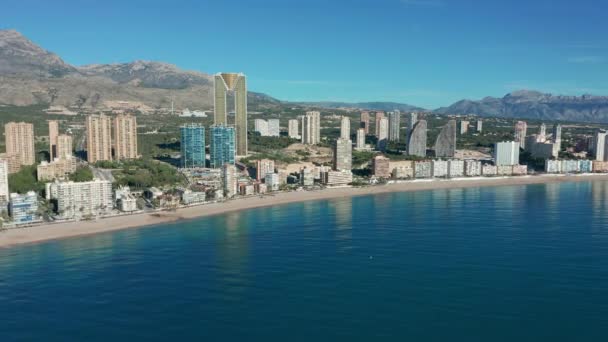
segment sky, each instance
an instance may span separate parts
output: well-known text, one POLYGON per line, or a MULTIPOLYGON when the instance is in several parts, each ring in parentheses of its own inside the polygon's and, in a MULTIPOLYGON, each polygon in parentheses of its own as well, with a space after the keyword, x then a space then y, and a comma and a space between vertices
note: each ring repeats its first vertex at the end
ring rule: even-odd
POLYGON ((61 56, 67 62, 75 65, 151 60, 173 63, 181 68, 209 73, 224 72, 243 72, 248 76, 248 90, 266 93, 281 100, 302 101, 391 101, 410 104, 432 109, 464 99, 480 99, 486 96, 502 96, 517 89, 532 89, 556 94, 573 95, 589 94, 608 95, 608 3, 604 0, 509 0, 198 0, 148 1, 86 0, 1 0, 0 27, 16 29, 44 48, 61 56))

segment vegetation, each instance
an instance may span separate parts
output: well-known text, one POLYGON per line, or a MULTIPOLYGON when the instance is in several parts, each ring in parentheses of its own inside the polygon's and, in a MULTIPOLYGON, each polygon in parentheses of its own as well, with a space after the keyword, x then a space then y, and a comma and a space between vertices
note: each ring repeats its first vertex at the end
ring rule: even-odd
POLYGON ((23 166, 19 172, 9 175, 8 179, 9 183, 9 188, 11 192, 15 192, 20 194, 24 194, 30 191, 34 191, 38 193, 42 193, 45 187, 44 183, 37 181, 37 169, 35 165, 30 166, 23 166))
POLYGON ((371 162, 375 154, 373 152, 367 151, 354 151, 353 149, 352 156, 352 163, 354 166, 358 166, 363 164, 366 163, 371 162))
POLYGON ((293 163, 298 161, 294 158, 279 150, 271 151, 273 150, 261 153, 256 153, 253 155, 246 158, 243 158, 239 161, 250 167, 255 167, 255 163, 257 160, 266 159, 274 160, 275 162, 279 162, 288 164, 293 163))
POLYGON ((74 173, 70 174, 69 176, 69 180, 76 182, 83 182, 92 181, 94 178, 92 171, 89 166, 79 166, 74 173))
POLYGON ((163 187, 183 184, 185 180, 182 175, 178 173, 177 169, 165 163, 149 159, 137 159, 139 160, 117 161, 101 161, 95 164, 99 168, 116 169, 113 173, 116 180, 114 184, 128 186, 135 189, 142 189, 150 187, 163 187))
POLYGON ((258 134, 250 134, 248 138, 249 149, 256 151, 263 152, 271 150, 276 150, 285 148, 293 144, 298 142, 298 140, 284 136, 278 137, 271 137, 261 136, 258 134))

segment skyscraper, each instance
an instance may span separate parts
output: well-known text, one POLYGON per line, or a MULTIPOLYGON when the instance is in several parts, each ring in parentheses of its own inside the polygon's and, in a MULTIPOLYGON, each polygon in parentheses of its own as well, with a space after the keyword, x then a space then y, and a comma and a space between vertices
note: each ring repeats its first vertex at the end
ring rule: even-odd
POLYGON ((137 132, 137 124, 136 117, 131 115, 119 115, 114 118, 114 160, 135 159, 139 157, 138 153, 137 132))
POLYGON ((298 120, 294 119, 290 119, 288 123, 288 134, 290 138, 298 139, 300 138, 299 129, 299 124, 298 120))
POLYGON ((591 141, 590 151, 596 161, 604 161, 605 157, 605 144, 606 140, 607 132, 603 130, 598 130, 595 134, 591 141))
POLYGON ((6 154, 9 156, 14 156, 19 165, 19 166, 28 165, 33 165, 35 162, 35 148, 33 124, 22 122, 17 123, 13 122, 10 122, 5 125, 5 138, 6 154))
POLYGON ((267 174, 270 173, 274 173, 275 167, 275 163, 273 160, 267 159, 262 159, 257 161, 256 166, 256 178, 259 182, 260 181, 264 180, 267 174))
POLYGON ((73 140, 71 135, 62 134, 57 137, 56 152, 56 158, 63 160, 72 158, 73 140))
POLYGON ((410 132, 407 149, 408 149, 408 155, 413 156, 426 157, 427 133, 427 124, 426 120, 419 120, 414 126, 410 132))
POLYGON ((228 163, 221 165, 222 171, 223 188, 225 197, 227 198, 231 198, 235 196, 237 192, 237 173, 236 166, 233 164, 228 163))
POLYGON ((211 128, 211 133, 210 140, 211 138, 210 151, 210 168, 220 168, 225 164, 235 164, 235 157, 236 153, 235 142, 235 131, 234 127, 221 125, 213 125, 211 128))
POLYGON ((48 121, 49 131, 49 148, 50 160, 53 161, 56 157, 57 159, 57 141, 59 133, 59 128, 58 121, 56 120, 50 120, 48 121))
POLYGON ((346 170, 350 171, 352 168, 352 142, 350 139, 338 138, 334 146, 333 161, 334 169, 338 171, 346 170))
POLYGON ((388 113, 389 125, 389 130, 388 137, 389 141, 399 141, 400 139, 400 111, 396 110, 388 113))
POLYGON ((388 142, 389 128, 389 122, 388 118, 384 117, 383 117, 376 123, 378 124, 377 129, 377 149, 381 151, 385 151, 387 147, 388 142))
POLYGON ((409 113, 408 118, 408 131, 414 130, 413 129, 418 120, 418 116, 417 113, 411 112, 413 113, 409 113))
POLYGON ((107 116, 103 115, 89 115, 85 121, 87 149, 87 161, 90 163, 94 163, 98 161, 107 161, 112 160, 111 127, 111 118, 107 116))
POLYGON ((301 140, 302 144, 314 145, 320 143, 320 114, 317 110, 305 113, 307 114, 301 117, 302 123, 302 131, 301 140))
POLYGON ((280 135, 280 123, 279 119, 269 119, 268 122, 268 136, 275 137, 279 137, 280 135))
MULTIPOLYGON (((375 134, 378 138, 379 134, 380 126, 380 121, 381 119, 386 117, 384 112, 382 111, 377 111, 375 114, 375 134)), ((388 135, 388 132, 387 133, 388 135)))
POLYGON ((436 140, 435 147, 435 157, 454 157, 456 149, 456 138, 457 140, 456 127, 457 125, 455 120, 449 120, 445 126, 442 129, 436 140))
POLYGON ((205 128, 200 124, 191 123, 180 127, 181 139, 181 168, 204 168, 206 159, 205 146, 205 128))
POLYGON ((539 127, 539 133, 538 140, 541 141, 545 141, 546 139, 546 125, 544 123, 540 123, 542 124, 539 127))
POLYGON ((366 135, 365 130, 364 128, 360 128, 357 130, 356 143, 356 149, 364 149, 365 147, 365 141, 366 135))
POLYGON ((254 122, 254 131, 260 134, 260 136, 268 136, 268 123, 266 120, 262 119, 255 119, 254 122))
POLYGON ((518 121, 515 125, 515 132, 514 137, 515 135, 515 141, 519 143, 519 147, 523 148, 524 149, 526 148, 525 143, 525 141, 527 133, 527 123, 524 121, 518 121))
POLYGON ((360 115, 360 128, 363 128, 367 136, 369 134, 370 118, 370 113, 367 111, 362 111, 360 115))
POLYGON ((219 73, 214 76, 214 123, 217 125, 228 125, 228 106, 227 97, 228 93, 234 93, 234 102, 235 120, 234 124, 236 132, 235 138, 236 140, 236 151, 237 155, 247 155, 247 93, 246 78, 244 74, 240 73, 219 73))
POLYGON ((495 164, 497 166, 502 166, 519 165, 519 143, 514 141, 509 141, 507 142, 499 142, 495 144, 494 154, 495 164))
POLYGON ((0 206, 1 206, 0 210, 5 210, 8 203, 10 199, 10 195, 8 185, 9 166, 7 161, 3 159, 0 159, 0 206))
POLYGON ((350 118, 346 116, 342 116, 341 120, 340 131, 341 135, 340 136, 342 139, 346 139, 350 140, 350 118))
POLYGON ((554 145, 556 152, 555 154, 559 155, 559 151, 561 151, 561 146, 562 126, 559 124, 555 124, 553 127, 553 132, 552 137, 554 145))
POLYGON ((469 123, 469 121, 467 120, 461 120, 460 123, 460 134, 462 135, 468 133, 469 123))
POLYGON ((478 119, 476 123, 476 129, 477 133, 481 133, 483 129, 483 123, 482 119, 478 119))

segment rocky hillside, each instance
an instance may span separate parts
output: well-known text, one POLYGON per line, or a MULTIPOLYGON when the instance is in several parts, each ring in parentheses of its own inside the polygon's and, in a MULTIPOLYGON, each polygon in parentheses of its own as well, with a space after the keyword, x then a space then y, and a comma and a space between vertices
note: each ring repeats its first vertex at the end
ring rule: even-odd
MULTIPOLYGON (((70 107, 87 107, 100 108, 110 101, 125 101, 138 102, 153 108, 169 107, 173 98, 177 108, 184 108, 210 110, 213 106, 212 76, 199 72, 182 70, 173 65, 159 62, 139 61, 128 63, 103 65, 103 64, 78 67, 67 64, 58 56, 41 48, 15 30, 0 30, 0 103, 16 105, 48 104, 70 107)), ((278 105, 278 101, 263 94, 250 92, 249 97, 250 108, 255 109, 278 105)))
POLYGON ((579 96, 558 96, 534 91, 522 90, 508 94, 502 98, 487 97, 478 101, 464 100, 457 102, 450 106, 435 111, 441 114, 453 114, 457 113, 466 114, 472 113, 484 116, 539 119, 546 120, 558 120, 588 122, 608 122, 608 97, 587 95, 579 96))

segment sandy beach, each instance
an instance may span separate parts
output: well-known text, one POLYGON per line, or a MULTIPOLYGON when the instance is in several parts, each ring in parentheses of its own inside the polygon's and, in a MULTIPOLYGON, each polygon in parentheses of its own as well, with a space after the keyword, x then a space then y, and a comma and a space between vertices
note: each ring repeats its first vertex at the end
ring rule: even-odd
POLYGON ((174 221, 210 216, 236 211, 298 202, 385 193, 473 187, 505 186, 549 183, 576 182, 598 180, 608 180, 608 174, 595 174, 593 175, 550 175, 515 177, 489 178, 469 178, 446 180, 433 179, 409 181, 400 183, 358 188, 338 188, 315 191, 305 191, 278 193, 271 195, 243 198, 219 203, 215 203, 179 209, 172 212, 143 213, 139 214, 118 216, 101 219, 94 221, 84 221, 54 224, 47 224, 23 228, 11 229, 0 232, 0 248, 4 248, 24 244, 41 242, 51 240, 76 237, 131 228, 151 226, 174 221))

